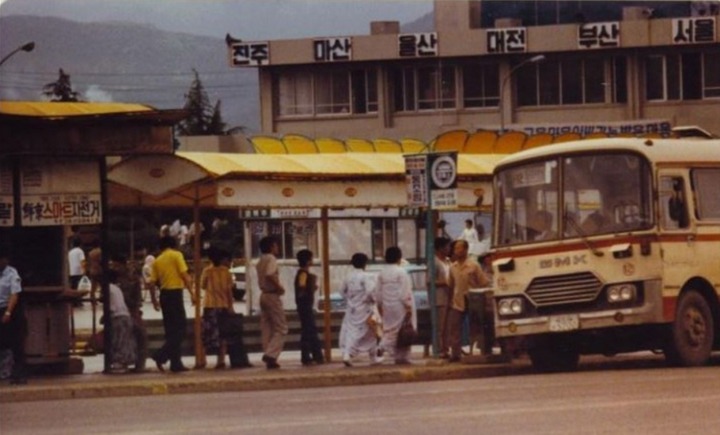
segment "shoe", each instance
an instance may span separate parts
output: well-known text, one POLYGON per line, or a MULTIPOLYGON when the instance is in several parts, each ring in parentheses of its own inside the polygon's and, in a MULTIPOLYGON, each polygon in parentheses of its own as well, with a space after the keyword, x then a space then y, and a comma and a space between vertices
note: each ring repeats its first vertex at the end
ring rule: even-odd
POLYGON ((397 365, 412 365, 412 364, 409 360, 403 359, 399 360, 396 360, 395 363, 397 365))
POLYGON ((265 355, 263 355, 262 360, 266 365, 266 368, 270 370, 271 369, 278 369, 281 367, 280 366, 275 358, 265 355))
POLYGON ((343 363, 345 367, 352 367, 352 361, 351 363, 350 359, 343 359, 343 363))
POLYGON ((217 370, 221 370, 226 368, 226 364, 224 363, 220 363, 215 366, 216 371, 217 370))
POLYGON ((449 354, 445 352, 446 353, 441 353, 438 357, 440 358, 438 359, 442 359, 449 360, 450 359, 450 355, 449 354))
POLYGON ((457 363, 461 362, 461 357, 459 356, 451 356, 448 360, 449 363, 457 363))
POLYGON ((189 370, 187 367, 183 366, 179 366, 177 367, 171 367, 170 371, 174 373, 177 373, 189 371, 189 370))
POLYGON ((159 362, 161 361, 155 357, 151 357, 152 360, 154 361, 157 368, 160 372, 165 372, 165 368, 163 367, 163 363, 159 362))
POLYGON ((301 361, 302 366, 311 366, 313 365, 313 361, 311 360, 307 361, 301 361))
POLYGON ((384 352, 385 352, 384 348, 378 348, 377 351, 377 357, 379 358, 384 356, 384 352))
POLYGON ((149 371, 144 367, 136 367, 130 370, 132 373, 139 374, 146 373, 149 371))

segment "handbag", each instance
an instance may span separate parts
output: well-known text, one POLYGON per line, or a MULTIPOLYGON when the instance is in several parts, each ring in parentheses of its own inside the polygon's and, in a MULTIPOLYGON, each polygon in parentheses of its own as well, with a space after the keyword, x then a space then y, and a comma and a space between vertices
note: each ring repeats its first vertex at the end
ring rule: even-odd
POLYGON ((407 348, 411 346, 414 342, 417 336, 417 333, 412 324, 411 313, 408 313, 403 320, 403 322, 399 330, 396 344, 397 348, 407 348))

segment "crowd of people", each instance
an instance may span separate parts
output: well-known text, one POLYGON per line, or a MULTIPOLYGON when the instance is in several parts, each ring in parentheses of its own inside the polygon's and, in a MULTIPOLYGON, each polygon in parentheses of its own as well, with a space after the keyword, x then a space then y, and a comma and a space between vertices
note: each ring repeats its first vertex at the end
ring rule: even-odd
MULTIPOLYGON (((109 303, 111 339, 111 371, 117 373, 146 371, 145 360, 151 358, 159 371, 164 371, 167 363, 171 372, 186 372, 181 357, 187 322, 183 294, 187 289, 193 304, 202 303, 202 340, 206 353, 217 355, 216 369, 227 368, 226 357, 230 356, 230 367, 251 367, 242 342, 242 315, 234 312, 233 301, 234 280, 230 271, 231 253, 213 246, 207 251, 211 264, 202 270, 199 289, 195 289, 183 254, 178 248, 178 236, 165 234, 160 238, 157 256, 147 255, 141 268, 131 268, 123 255, 111 254, 108 273, 102 274, 100 244, 95 244, 86 259, 77 239, 67 255, 71 287, 77 289, 84 276, 91 276, 93 305, 98 301, 96 291, 104 274, 109 284, 109 303), (165 340, 160 349, 148 356, 147 335, 142 316, 143 290, 148 291, 154 309, 162 312, 165 340)), ((368 257, 363 253, 355 253, 351 260, 353 270, 344 281, 341 292, 346 308, 339 335, 339 345, 344 365, 351 367, 359 355, 367 354, 371 364, 381 364, 387 354, 397 364, 410 364, 410 344, 398 339, 404 328, 417 329, 417 315, 410 276, 403 266, 403 253, 396 245, 385 251, 386 267, 375 277, 367 271, 368 257)), ((443 236, 435 239, 435 278, 440 356, 453 362, 460 360, 462 331, 469 289, 488 286, 490 280, 472 251, 481 240, 471 223, 455 241, 443 236)), ((280 251, 279 241, 270 235, 261 239, 259 245, 261 255, 256 266, 260 297, 260 320, 263 355, 262 360, 268 370, 280 369, 278 360, 283 349, 288 327, 282 296, 287 292, 280 279, 277 257, 280 251)), ((304 366, 326 363, 315 319, 315 295, 319 288, 318 276, 311 271, 314 255, 308 248, 297 252, 298 269, 294 281, 295 303, 301 326, 300 361, 304 366)), ((0 307, 2 338, 18 337, 23 326, 13 314, 21 290, 19 275, 8 263, 6 253, 0 252, 0 307)), ((16 363, 12 379, 16 382, 25 382, 25 371, 20 344, 7 339, 3 346, 12 349, 16 363)))

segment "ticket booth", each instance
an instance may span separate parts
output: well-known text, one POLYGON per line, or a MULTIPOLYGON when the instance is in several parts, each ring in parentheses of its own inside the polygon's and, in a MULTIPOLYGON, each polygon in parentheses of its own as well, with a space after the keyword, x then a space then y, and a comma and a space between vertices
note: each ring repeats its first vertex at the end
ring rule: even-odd
MULTIPOLYGON (((69 286, 67 263, 68 240, 78 227, 94 225, 103 245, 107 210, 105 188, 107 157, 141 154, 169 154, 174 152, 172 126, 185 116, 185 112, 177 110, 160 111, 144 105, 108 103, 10 102, 0 101, 0 242, 11 250, 11 263, 21 274, 23 290, 21 299, 27 322, 25 350, 28 364, 60 364, 77 368, 78 364, 69 364, 71 356, 71 329, 70 324, 72 305, 82 294, 72 291, 69 286)), ((102 292, 106 296, 108 286, 104 283, 102 292)), ((105 367, 110 368, 106 355, 105 367)), ((103 264, 108 264, 104 253, 103 264)))

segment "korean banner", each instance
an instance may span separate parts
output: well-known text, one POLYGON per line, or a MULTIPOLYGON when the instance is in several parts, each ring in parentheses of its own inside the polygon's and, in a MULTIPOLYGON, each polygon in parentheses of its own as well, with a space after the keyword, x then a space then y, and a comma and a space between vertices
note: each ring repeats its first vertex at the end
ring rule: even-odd
POLYGON ((13 177, 11 165, 0 162, 0 227, 10 227, 14 225, 14 213, 13 184, 13 177))
POLYGON ((21 165, 20 176, 20 205, 21 225, 26 226, 87 225, 100 224, 102 217, 99 166, 96 161, 57 161, 28 162, 21 165))

